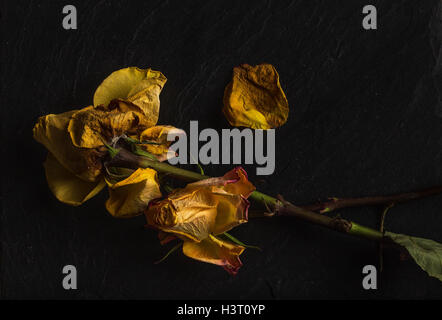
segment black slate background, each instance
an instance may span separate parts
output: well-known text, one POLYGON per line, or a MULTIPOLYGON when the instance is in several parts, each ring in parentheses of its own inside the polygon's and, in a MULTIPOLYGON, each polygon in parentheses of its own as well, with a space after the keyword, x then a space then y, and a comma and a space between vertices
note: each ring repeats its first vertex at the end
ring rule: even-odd
MULTIPOLYGON (((364 291, 361 286, 363 265, 379 263, 375 243, 349 237, 292 219, 255 220, 231 232, 244 241, 262 247, 264 252, 249 250, 243 255, 244 266, 236 277, 231 277, 220 268, 188 259, 181 254, 175 254, 159 266, 152 264, 167 251, 159 245, 155 233, 143 228, 144 217, 125 220, 114 219, 104 210, 105 192, 76 209, 56 201, 47 187, 42 166, 46 150, 32 139, 32 127, 38 116, 91 105, 95 88, 111 71, 128 66, 151 67, 164 73, 168 81, 161 95, 160 123, 186 128, 191 120, 199 120, 200 128, 229 128, 220 110, 224 88, 236 64, 269 62, 277 68, 291 108, 288 122, 276 132, 276 172, 271 176, 255 178, 253 166, 247 168, 259 189, 272 194, 280 193, 295 203, 308 203, 331 196, 354 196, 393 193, 442 184, 441 30, 439 1, 67 1, 17 1, 5 1, 2 6, 2 152, 4 164, 2 171, 2 193, 0 283, 1 298, 63 298, 70 299, 161 298, 165 299, 188 298, 279 299, 304 298, 442 298, 442 286, 438 280, 429 277, 411 261, 400 262, 396 252, 387 252, 384 270, 377 291, 364 291), (378 10, 378 31, 362 30, 362 6, 374 3, 378 10), (62 287, 62 266, 74 264, 78 271, 79 290, 64 291, 62 287), (78 9, 78 30, 62 29, 62 7, 73 3, 78 9)), ((386 226, 389 230, 433 239, 442 243, 442 195, 394 207, 387 217, 386 226)), ((342 216, 373 227, 378 225, 380 207, 341 210, 342 216)), ((221 175, 228 167, 207 167, 207 174, 221 175)))

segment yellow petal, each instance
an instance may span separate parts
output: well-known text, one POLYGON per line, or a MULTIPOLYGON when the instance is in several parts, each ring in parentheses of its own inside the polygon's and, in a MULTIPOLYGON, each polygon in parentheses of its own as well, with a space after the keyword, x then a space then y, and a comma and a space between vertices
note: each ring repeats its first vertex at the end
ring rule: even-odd
POLYGON ((127 178, 114 184, 108 183, 110 196, 106 203, 106 207, 110 214, 116 217, 132 217, 141 214, 147 207, 151 200, 161 197, 161 194, 156 171, 148 168, 139 168, 127 178))
POLYGON ((173 141, 167 141, 168 134, 177 134, 182 132, 182 130, 168 125, 159 125, 147 129, 142 132, 139 139, 141 141, 148 141, 158 143, 156 144, 143 144, 141 145, 143 149, 155 155, 164 156, 167 160, 167 156, 172 157, 174 156, 175 152, 169 151, 169 148, 173 141))
POLYGON ((246 199, 255 188, 247 179, 247 174, 240 166, 228 172, 222 177, 207 179, 189 184, 185 188, 176 190, 165 199, 153 203, 145 212, 148 225, 166 232, 173 233, 183 239, 189 239, 198 242, 208 237, 209 234, 220 234, 229 230, 238 225, 248 221, 247 210, 248 212, 249 203, 246 199))
POLYGON ((226 242, 211 235, 208 238, 200 242, 185 241, 183 245, 183 253, 189 257, 197 260, 222 266, 225 270, 231 274, 236 274, 242 265, 238 255, 241 255, 245 248, 227 241, 226 242))
POLYGON ((255 129, 267 129, 279 127, 285 123, 287 119, 289 110, 287 99, 281 87, 279 80, 279 76, 275 68, 269 64, 261 64, 253 67, 246 64, 233 68, 233 76, 232 80, 226 87, 223 100, 224 104, 222 109, 225 116, 232 126, 243 126, 255 129))
POLYGON ((157 202, 150 206, 145 212, 148 225, 161 230, 165 232, 172 233, 179 236, 196 241, 200 241, 206 238, 214 227, 217 213, 217 206, 218 202, 209 190, 202 189, 189 192, 185 189, 180 190, 182 191, 170 195, 167 199, 157 202))
POLYGON ((148 126, 148 122, 143 114, 137 111, 131 110, 129 106, 125 105, 124 102, 117 102, 112 110, 101 107, 95 108, 91 106, 80 110, 72 114, 69 124, 68 129, 72 142, 76 147, 87 148, 97 148, 104 145, 104 141, 109 144, 113 137, 119 136, 123 134, 133 134, 141 132, 148 126))
POLYGON ((51 153, 49 153, 44 164, 47 181, 50 189, 59 201, 70 205, 77 206, 91 198, 104 188, 105 184, 104 179, 100 179, 96 182, 85 181, 77 177, 62 166, 51 153))
POLYGON ((101 174, 102 165, 100 159, 102 154, 96 150, 80 149, 74 146, 68 131, 68 124, 72 117, 78 110, 74 110, 60 114, 50 114, 39 118, 33 129, 34 139, 43 144, 54 157, 68 170, 72 173, 77 175, 85 180, 92 181, 96 181, 97 177, 101 174))
POLYGON ((218 201, 217 210, 217 214, 215 224, 212 229, 212 233, 216 235, 224 233, 241 224, 248 222, 248 209, 250 204, 245 198, 240 195, 230 194, 223 190, 220 192, 214 192, 214 195, 218 201))
POLYGON ((227 192, 232 194, 241 195, 245 198, 248 198, 251 193, 256 189, 254 185, 249 181, 246 171, 241 167, 236 167, 221 177, 218 177, 201 180, 193 183, 188 184, 186 188, 190 189, 206 187, 214 187, 221 188, 227 192))
POLYGON ((150 122, 149 126, 155 125, 158 120, 160 103, 159 96, 162 89, 167 79, 161 72, 150 69, 140 69, 136 67, 130 67, 115 71, 102 82, 95 92, 94 97, 94 106, 102 105, 107 107, 113 99, 120 99, 125 100, 140 108, 140 109, 150 122))
POLYGON ((227 192, 238 195, 242 195, 244 198, 248 198, 252 192, 256 189, 254 185, 249 181, 246 171, 241 167, 237 167, 225 174, 224 179, 228 179, 232 182, 225 185, 223 189, 227 192))

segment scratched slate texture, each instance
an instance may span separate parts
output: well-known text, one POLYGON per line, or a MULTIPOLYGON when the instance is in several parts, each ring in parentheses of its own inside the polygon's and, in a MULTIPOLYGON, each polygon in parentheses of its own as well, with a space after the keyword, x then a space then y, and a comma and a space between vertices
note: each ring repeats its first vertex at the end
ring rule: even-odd
MULTIPOLYGON (((160 122, 187 129, 190 120, 198 120, 200 128, 230 128, 220 110, 224 88, 235 65, 268 62, 276 67, 290 105, 289 122, 276 131, 276 170, 272 176, 255 177, 253 166, 246 166, 258 188, 271 194, 282 194, 296 204, 309 203, 332 196, 356 196, 395 193, 442 184, 441 17, 438 1, 213 1, 68 1, 78 9, 78 30, 62 29, 62 9, 66 1, 4 1, 2 8, 2 148, 3 152, 0 282, 2 298, 111 299, 323 299, 442 298, 442 286, 438 280, 429 277, 411 261, 401 261, 396 251, 385 252, 385 270, 380 276, 377 290, 362 290, 362 267, 368 264, 378 265, 378 253, 375 243, 350 237, 293 219, 254 220, 233 230, 232 234, 247 243, 260 246, 264 251, 247 250, 243 255, 244 265, 237 276, 231 277, 219 267, 190 260, 181 254, 173 254, 163 264, 153 265, 169 249, 160 246, 153 231, 143 229, 144 217, 120 220, 111 217, 105 210, 106 190, 80 207, 70 207, 56 201, 46 185, 42 164, 47 151, 32 139, 32 128, 38 116, 91 105, 95 88, 111 71, 128 66, 151 67, 165 73, 168 81, 161 95, 160 122), (362 30, 362 6, 373 3, 378 9, 378 30, 362 30), (76 265, 78 272, 78 290, 65 291, 62 287, 62 267, 68 264, 76 265)), ((442 241, 442 195, 396 206, 387 215, 386 229, 442 241)), ((381 208, 355 208, 339 211, 342 216, 372 227, 378 227, 381 208)), ((207 166, 206 173, 220 176, 230 166, 207 166)))

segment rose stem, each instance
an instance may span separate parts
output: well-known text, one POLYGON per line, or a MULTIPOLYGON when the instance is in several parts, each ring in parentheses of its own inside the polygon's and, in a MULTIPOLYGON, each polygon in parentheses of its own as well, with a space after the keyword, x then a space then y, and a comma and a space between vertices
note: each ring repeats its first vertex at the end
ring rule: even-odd
MULTIPOLYGON (((360 225, 351 221, 340 218, 333 218, 313 212, 309 210, 295 206, 289 202, 272 197, 258 191, 254 191, 249 198, 275 210, 273 215, 284 216, 291 216, 341 232, 373 240, 383 240, 383 233, 377 230, 360 225)), ((176 167, 163 162, 159 162, 145 157, 135 155, 125 149, 121 149, 111 161, 110 165, 114 166, 150 168, 154 169, 162 173, 166 173, 177 178, 192 181, 205 179, 210 177, 201 174, 176 167)))
MULTIPOLYGON (((385 196, 364 197, 356 198, 334 198, 331 200, 326 202, 308 205, 302 205, 297 207, 310 211, 318 211, 322 213, 330 212, 341 208, 374 205, 390 205, 426 197, 442 193, 442 185, 418 191, 397 194, 385 196)), ((144 161, 150 161, 146 165, 146 167, 156 167, 157 171, 166 172, 173 176, 190 181, 205 179, 210 177, 191 171, 172 166, 166 163, 156 162, 144 157, 140 156, 144 161)), ((139 161, 138 157, 124 149, 121 149, 125 158, 133 157, 129 162, 131 163, 139 161)), ((267 196, 257 191, 253 194, 252 198, 262 203, 266 198, 261 196, 267 196)), ((267 203, 271 204, 272 200, 266 199, 267 203)))
MULTIPOLYGON (((340 218, 333 218, 313 212, 316 210, 321 210, 321 212, 327 212, 346 207, 369 205, 392 204, 420 198, 440 193, 442 193, 442 187, 436 187, 426 190, 387 196, 357 198, 337 199, 325 203, 300 207, 292 204, 284 200, 275 198, 255 190, 249 198, 275 210, 273 215, 284 216, 291 216, 341 232, 373 240, 382 240, 383 236, 383 232, 367 227, 358 224, 352 221, 340 218)), ((137 156, 125 149, 120 149, 119 153, 112 159, 111 163, 116 166, 138 167, 145 168, 153 168, 159 172, 166 173, 177 178, 188 181, 195 181, 209 178, 211 177, 176 167, 163 162, 159 162, 142 156, 137 156)))
POLYGON ((302 207, 308 210, 313 211, 318 211, 322 213, 329 212, 342 208, 351 207, 371 205, 384 205, 395 204, 407 201, 426 197, 442 193, 442 185, 418 191, 397 194, 385 196, 364 197, 356 198, 334 198, 331 200, 326 202, 303 206, 302 207))
POLYGON ((273 207, 277 216, 292 216, 316 224, 341 232, 373 240, 382 240, 383 236, 383 233, 377 230, 360 225, 352 221, 350 221, 340 218, 333 218, 313 212, 304 208, 296 206, 284 200, 280 200, 257 191, 255 191, 248 197, 265 205, 269 205, 273 207))

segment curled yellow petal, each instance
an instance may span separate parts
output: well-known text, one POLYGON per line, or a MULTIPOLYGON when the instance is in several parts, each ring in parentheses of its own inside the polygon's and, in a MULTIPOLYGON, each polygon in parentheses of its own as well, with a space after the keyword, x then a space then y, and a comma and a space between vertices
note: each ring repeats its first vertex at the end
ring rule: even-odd
POLYGON ((279 127, 285 123, 287 119, 289 110, 287 99, 281 87, 279 80, 279 76, 275 68, 269 64, 262 64, 255 66, 244 64, 233 69, 233 76, 232 80, 225 88, 223 103, 223 113, 232 126, 243 126, 255 129, 267 129, 279 127))
POLYGON ((241 167, 236 167, 221 177, 218 177, 201 180, 187 185, 187 189, 188 188, 215 187, 220 188, 227 192, 232 194, 241 195, 245 198, 248 198, 251 193, 256 189, 254 185, 249 181, 246 171, 241 167))
POLYGON ((215 224, 217 212, 217 206, 218 202, 212 193, 208 190, 202 189, 189 192, 184 188, 178 192, 174 193, 165 199, 152 204, 145 212, 148 225, 166 232, 171 233, 186 239, 191 239, 194 241, 200 241, 208 237, 215 224))
POLYGON ((90 149, 80 149, 74 146, 68 131, 68 126, 72 116, 79 110, 74 110, 60 114, 50 114, 39 118, 33 129, 33 135, 35 140, 43 144, 47 149, 57 160, 61 165, 72 173, 80 177, 85 180, 92 181, 96 181, 101 172, 102 166, 100 159, 102 155, 99 151, 90 149))
POLYGON ((160 103, 159 96, 162 89, 167 80, 165 76, 161 72, 150 69, 140 69, 136 67, 130 67, 115 71, 104 80, 99 86, 95 92, 94 97, 94 106, 102 105, 107 107, 112 100, 117 99, 121 99, 127 101, 140 108, 141 112, 145 115, 149 122, 149 126, 155 125, 158 120, 160 103))
POLYGON ((77 206, 91 198, 104 188, 105 184, 104 179, 100 179, 95 182, 84 181, 63 167, 51 153, 49 153, 44 164, 47 181, 50 189, 59 201, 70 205, 77 206))
POLYGON ((248 211, 249 203, 246 199, 256 188, 248 181, 246 171, 239 166, 227 173, 222 177, 207 179, 189 184, 184 189, 178 189, 173 192, 165 199, 152 202, 145 212, 148 225, 168 233, 172 233, 183 239, 188 239, 198 242, 207 238, 209 234, 213 234, 217 235, 225 232, 240 224, 244 223, 248 221, 248 211))
POLYGON ((173 141, 167 141, 168 134, 179 134, 183 131, 172 126, 166 125, 159 125, 147 129, 142 132, 139 139, 142 143, 144 141, 153 142, 153 144, 149 144, 149 143, 141 145, 144 150, 157 156, 162 161, 175 156, 175 152, 168 150, 173 141))
POLYGON ((162 200, 162 201, 151 203, 145 213, 148 224, 153 227, 157 228, 160 230, 166 230, 171 227, 174 227, 178 222, 176 210, 171 202, 167 200, 162 200))
POLYGON ((236 274, 242 265, 242 263, 239 258, 245 248, 227 241, 224 241, 211 235, 208 238, 200 242, 185 241, 183 245, 183 253, 189 257, 197 260, 222 266, 225 270, 231 274, 236 274))
POLYGON ((110 198, 106 202, 106 207, 110 214, 116 217, 131 217, 141 214, 147 207, 150 201, 153 199, 161 197, 161 194, 156 171, 148 168, 139 168, 127 178, 114 184, 108 182, 110 198))
POLYGON ((252 192, 256 189, 254 185, 248 180, 248 176, 245 170, 241 167, 238 167, 226 173, 225 178, 229 179, 233 179, 234 182, 227 184, 224 188, 225 191, 230 193, 242 195, 243 197, 248 198, 252 192))
POLYGON ((122 102, 120 107, 120 103, 116 104, 113 109, 109 110, 100 106, 96 108, 90 106, 73 113, 69 122, 68 129, 72 142, 76 147, 83 148, 97 148, 104 145, 104 142, 109 143, 112 138, 123 134, 136 134, 145 129, 149 125, 143 114, 130 108, 122 102))
POLYGON ((228 193, 224 191, 218 192, 214 192, 214 196, 215 196, 218 202, 217 209, 217 214, 215 223, 212 229, 212 233, 216 235, 224 233, 241 224, 248 222, 248 209, 250 204, 243 196, 228 193))

